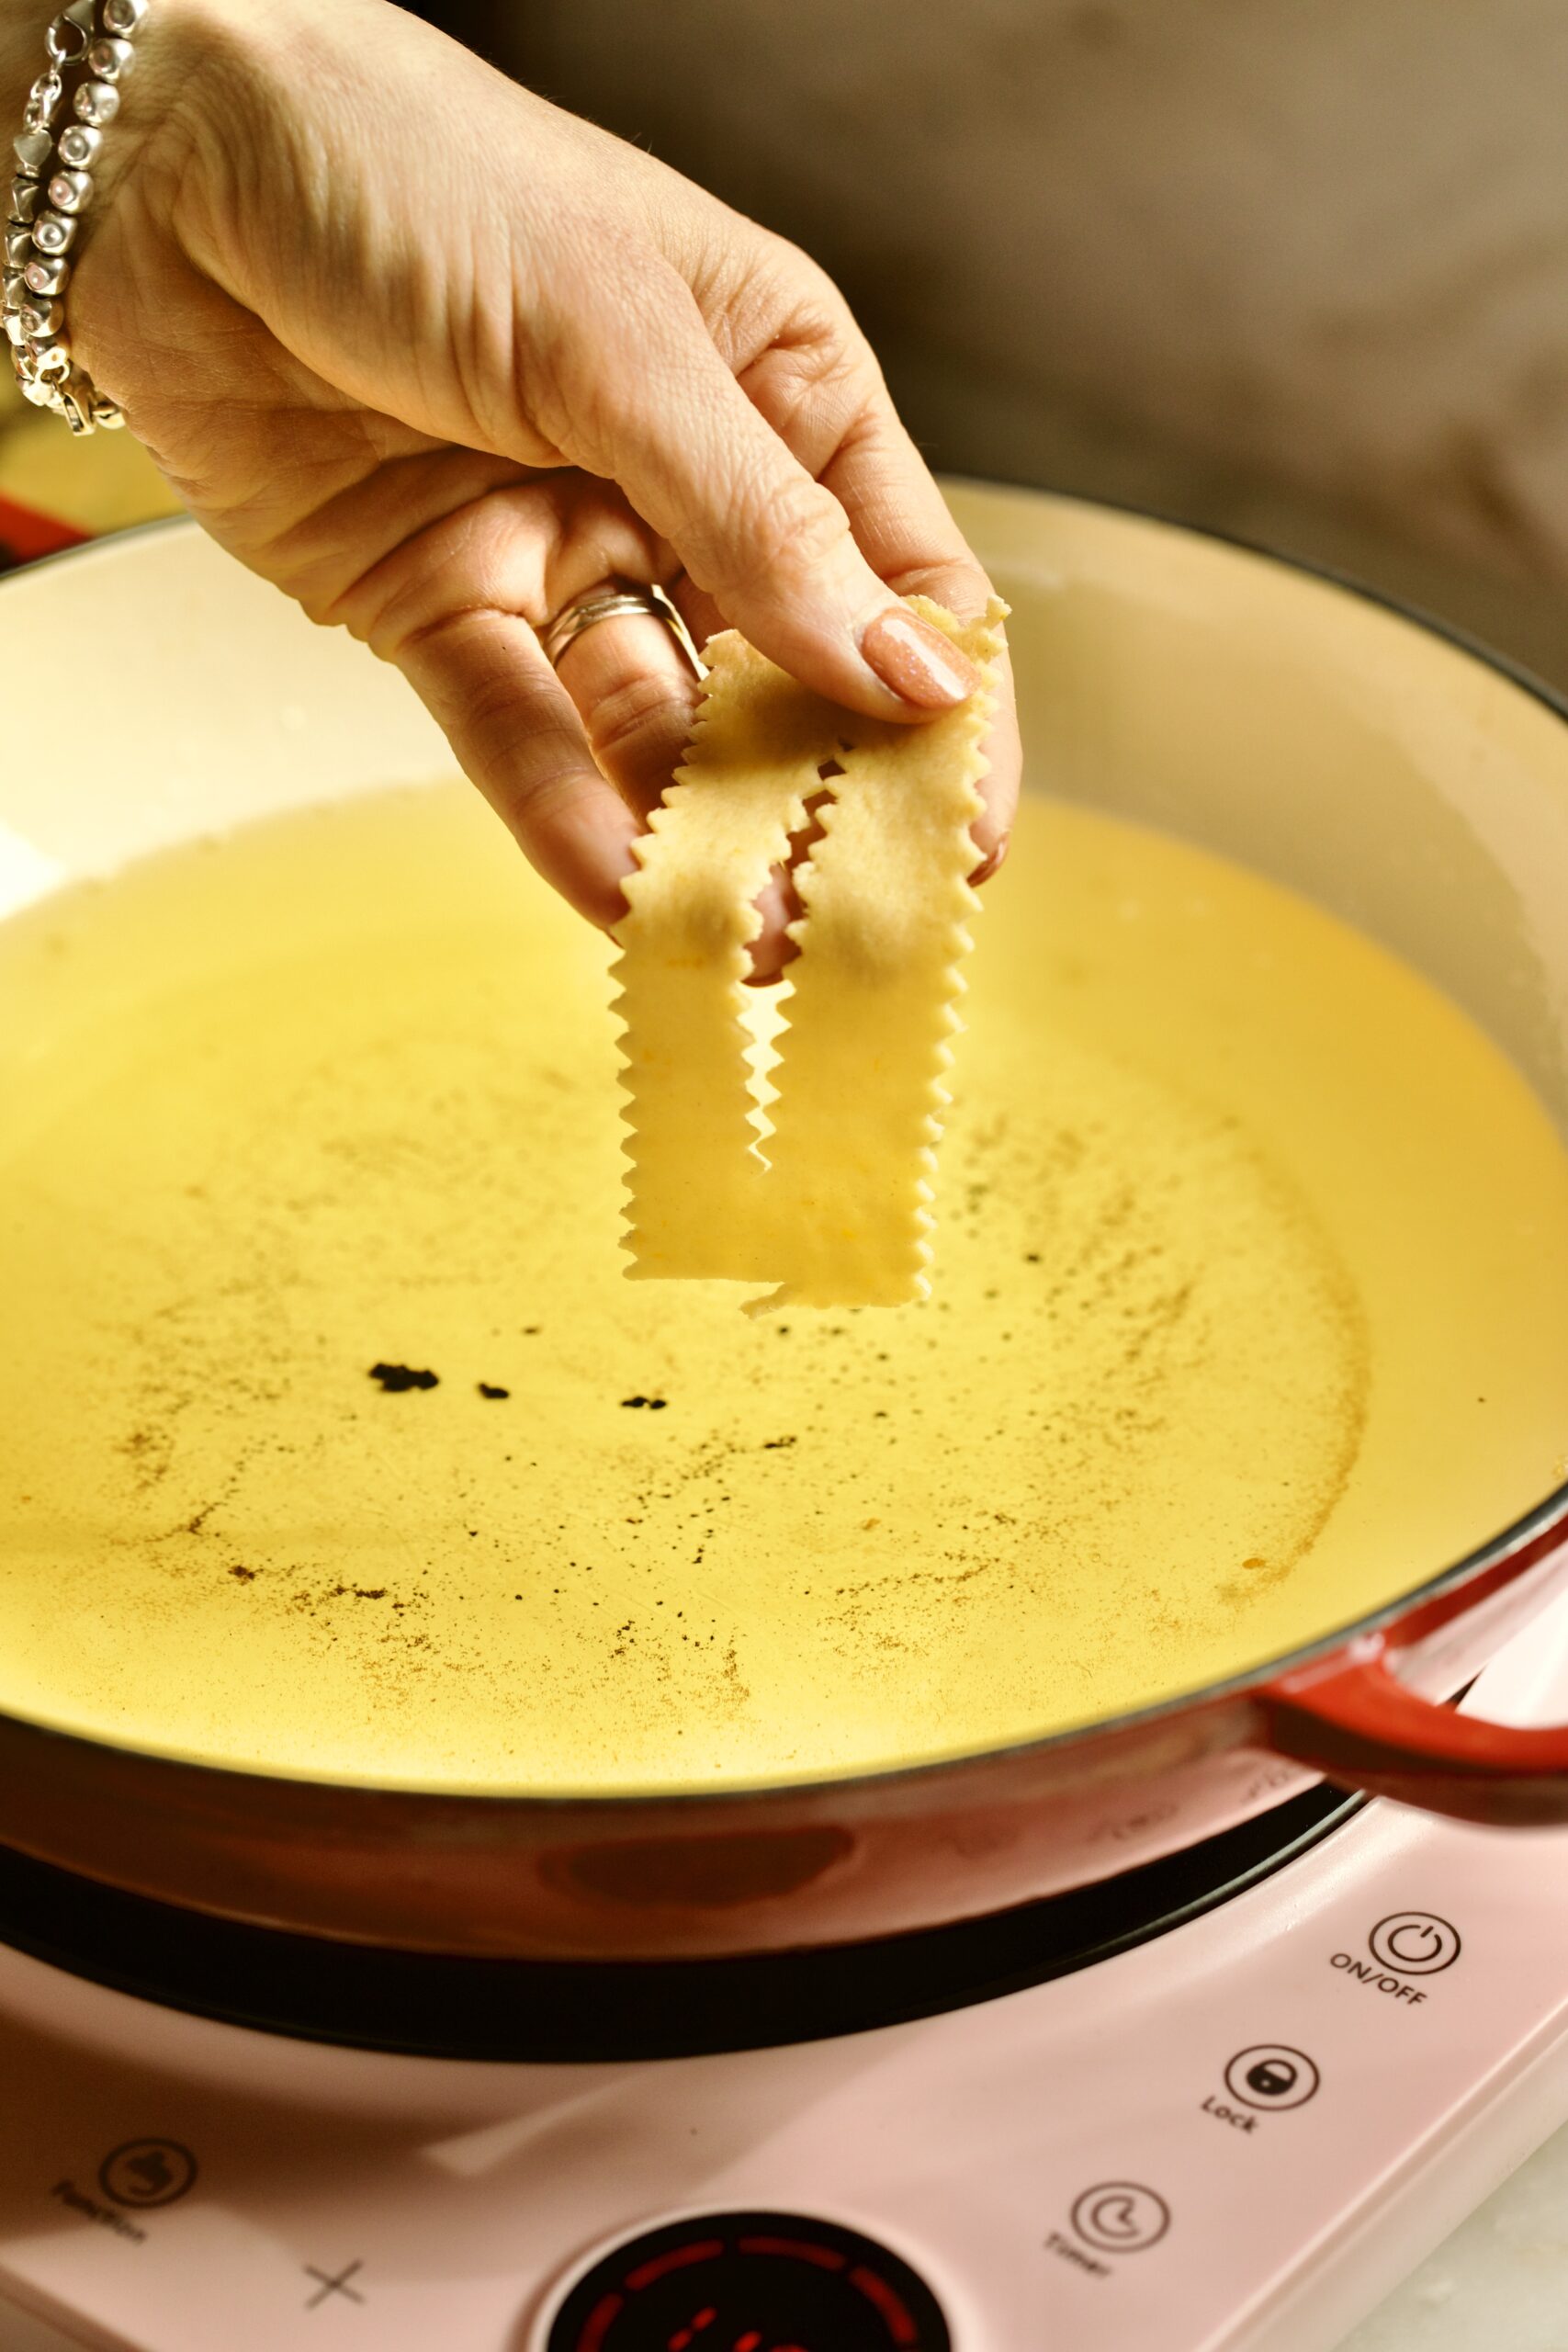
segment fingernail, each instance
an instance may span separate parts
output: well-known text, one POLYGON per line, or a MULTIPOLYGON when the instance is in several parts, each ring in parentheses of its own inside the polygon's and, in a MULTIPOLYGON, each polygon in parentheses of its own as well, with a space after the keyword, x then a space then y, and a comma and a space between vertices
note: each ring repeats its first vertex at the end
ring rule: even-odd
POLYGON ((1010 834, 1004 834, 998 840, 990 852, 972 872, 968 877, 970 885, 976 888, 992 878, 1001 866, 1007 856, 1010 842, 1010 834))
POLYGON ((935 628, 897 604, 881 614, 863 633, 860 642, 861 654, 882 682, 907 702, 921 709, 947 708, 969 696, 981 684, 980 673, 965 655, 935 628))

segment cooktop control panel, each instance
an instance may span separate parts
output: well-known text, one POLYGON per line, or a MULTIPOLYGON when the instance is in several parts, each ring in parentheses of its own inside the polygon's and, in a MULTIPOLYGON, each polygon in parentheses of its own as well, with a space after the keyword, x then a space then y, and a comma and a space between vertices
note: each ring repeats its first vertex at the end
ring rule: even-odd
POLYGON ((35 2315, 0 2325, 0 2352, 65 2342, 138 2352, 1028 2352, 1092 2344, 1102 2352, 1331 2352, 1347 2330, 1568 2113, 1568 1830, 1508 1836, 1372 1804, 1269 1880, 1180 1928, 1055 1982, 910 2024, 801 2045, 682 2060, 547 2067, 389 2057, 267 2036, 157 2008, 0 1950, 0 2305, 35 2315))
POLYGON ((1568 2109, 1568 1833, 1513 1838, 1372 1806, 1272 1879, 1190 1925, 1071 1977, 919 2023, 816 2044, 652 2064, 524 2068, 385 2057, 285 2041, 159 2010, 0 1953, 0 2294, 68 2329, 68 2341, 152 2352, 211 2352, 218 2310, 225 2352, 291 2352, 319 2345, 443 2352, 1022 2352, 1091 2342, 1110 2352, 1323 2352, 1568 2109))

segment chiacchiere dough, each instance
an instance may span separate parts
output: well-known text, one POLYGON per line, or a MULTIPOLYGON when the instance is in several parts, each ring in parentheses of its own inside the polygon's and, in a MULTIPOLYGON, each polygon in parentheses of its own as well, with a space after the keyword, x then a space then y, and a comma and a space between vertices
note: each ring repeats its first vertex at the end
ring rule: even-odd
POLYGON ((732 631, 711 641, 707 681, 688 756, 638 847, 639 868, 625 885, 629 910, 617 933, 630 1170, 626 1242, 634 1277, 718 1277, 779 1286, 751 1306, 898 1305, 927 1294, 932 1185, 964 955, 970 949, 972 840, 1007 607, 993 599, 983 618, 964 624, 924 598, 910 603, 977 662, 983 686, 963 705, 924 725, 900 726, 852 715, 803 687, 732 631), (804 914, 790 929, 801 954, 789 968, 772 1101, 761 1116, 741 1007, 749 944, 761 926, 755 900, 807 820, 809 802, 824 832, 797 877, 804 914))

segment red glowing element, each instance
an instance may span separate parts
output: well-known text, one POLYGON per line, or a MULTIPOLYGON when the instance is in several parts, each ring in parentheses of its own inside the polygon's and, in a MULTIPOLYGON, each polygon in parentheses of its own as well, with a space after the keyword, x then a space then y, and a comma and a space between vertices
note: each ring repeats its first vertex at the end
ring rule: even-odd
POLYGON ((704 2240, 686 2244, 650 2260, 627 2275, 625 2284, 632 2291, 640 2291, 672 2271, 695 2263, 716 2258, 725 2251, 722 2242, 717 2240, 704 2240))
POLYGON ((939 2312, 921 2282, 895 2256, 850 2231, 796 2215, 765 2212, 709 2214, 635 2239, 583 2276, 559 2313, 550 2345, 560 2352, 609 2352, 626 2332, 654 2352, 649 2326, 665 2352, 810 2352, 805 2342, 774 2336, 784 2313, 775 2313, 773 2328, 743 2323, 744 2298, 756 2290, 770 2304, 777 2295, 786 2306, 799 2296, 824 2305, 817 2323, 836 2334, 853 2320, 837 2289, 810 2289, 800 2279, 792 2290, 780 2272, 755 2274, 755 2262, 799 2263, 845 2281, 877 2314, 876 2339, 893 2352, 933 2352, 950 2343, 939 2312), (707 2276, 689 2281, 684 2273, 706 2263, 707 2276), (704 2290, 712 2295, 722 2285, 723 2301, 703 2302, 704 2290), (925 2333, 928 2312, 934 2333, 925 2333))
POLYGON ((917 2346, 919 2333, 907 2307, 887 2281, 862 2265, 850 2273, 851 2281, 876 2308, 886 2322, 895 2342, 901 2346, 917 2346))
MULTIPOLYGON (((841 2271, 847 2267, 848 2257, 841 2253, 817 2244, 773 2237, 756 2236, 740 2239, 738 2246, 741 2253, 781 2256, 801 2260, 828 2270, 841 2271)), ((777 2352, 792 2352, 792 2347, 780 2346, 777 2352)))
POLYGON ((604 2297, 589 2315, 579 2339, 578 2352, 600 2352, 611 2324, 624 2307, 624 2299, 617 2293, 613 2292, 604 2297))
POLYGON ((718 2316, 716 2307, 706 2307, 696 2314, 692 2323, 669 2339, 668 2352, 687 2352, 696 2335, 706 2330, 718 2316))

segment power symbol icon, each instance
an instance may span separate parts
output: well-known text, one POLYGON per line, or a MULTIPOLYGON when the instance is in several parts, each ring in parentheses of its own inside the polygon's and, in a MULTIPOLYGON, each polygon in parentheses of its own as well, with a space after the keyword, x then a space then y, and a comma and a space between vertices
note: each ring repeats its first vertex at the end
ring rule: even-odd
POLYGON ((1368 1940, 1373 1958, 1384 1968, 1404 1975, 1427 1975, 1444 1971, 1459 1957, 1462 1944, 1459 1934, 1450 1923, 1437 1915, 1410 1911, 1388 1916, 1372 1929, 1368 1940))

